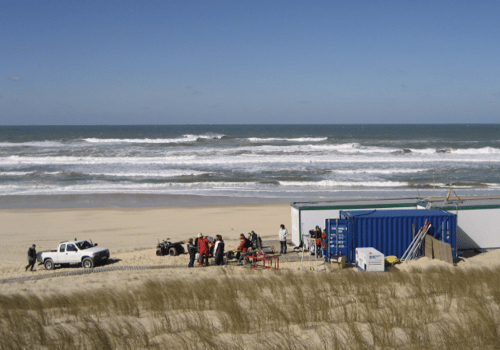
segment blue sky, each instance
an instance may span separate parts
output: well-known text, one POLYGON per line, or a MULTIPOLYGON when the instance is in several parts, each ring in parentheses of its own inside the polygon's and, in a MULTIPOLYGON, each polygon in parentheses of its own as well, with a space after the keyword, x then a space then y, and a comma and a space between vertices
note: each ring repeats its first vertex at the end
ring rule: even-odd
POLYGON ((0 24, 0 124, 279 124, 302 123, 314 124, 361 123, 498 123, 500 119, 500 1, 494 1, 277 1, 40 1, 4 0, 1 5, 0 24))

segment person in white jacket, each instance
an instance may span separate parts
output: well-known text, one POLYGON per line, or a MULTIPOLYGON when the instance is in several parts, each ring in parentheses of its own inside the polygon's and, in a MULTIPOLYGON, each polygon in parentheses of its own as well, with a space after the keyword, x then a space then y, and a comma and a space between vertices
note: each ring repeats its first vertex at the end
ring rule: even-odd
POLYGON ((284 225, 282 224, 281 223, 279 232, 280 250, 280 254, 286 254, 286 237, 288 236, 288 232, 284 225))

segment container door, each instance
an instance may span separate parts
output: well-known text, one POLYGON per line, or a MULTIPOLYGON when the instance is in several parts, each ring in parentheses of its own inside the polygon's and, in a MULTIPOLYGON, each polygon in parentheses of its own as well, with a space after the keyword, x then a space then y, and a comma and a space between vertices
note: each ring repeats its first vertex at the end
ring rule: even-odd
POLYGON ((347 220, 333 219, 326 219, 326 238, 327 242, 326 247, 326 260, 329 261, 331 257, 341 255, 347 257, 347 261, 350 262, 350 243, 348 233, 348 224, 347 220))

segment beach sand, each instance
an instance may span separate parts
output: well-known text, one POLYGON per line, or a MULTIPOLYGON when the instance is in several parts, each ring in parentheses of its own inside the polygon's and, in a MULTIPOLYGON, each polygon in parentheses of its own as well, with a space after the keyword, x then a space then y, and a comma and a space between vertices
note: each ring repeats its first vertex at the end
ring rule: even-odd
MULTIPOLYGON (((25 341, 22 346, 46 344, 48 338, 54 349, 61 343, 98 349, 107 348, 167 348, 198 348, 248 349, 253 348, 303 348, 339 348, 341 343, 353 349, 362 344, 380 344, 379 348, 403 346, 416 329, 425 329, 437 317, 440 324, 446 319, 451 329, 463 323, 461 319, 473 313, 466 326, 477 324, 488 310, 496 309, 494 302, 498 283, 473 293, 479 304, 470 303, 470 294, 461 290, 475 290, 477 282, 474 278, 495 280, 500 262, 500 250, 494 250, 461 259, 455 266, 425 257, 391 267, 392 273, 364 273, 354 268, 315 273, 316 264, 307 255, 305 261, 280 262, 280 270, 255 270, 232 265, 187 268, 188 255, 170 256, 155 256, 157 240, 185 241, 201 232, 206 235, 222 234, 228 250, 237 248, 239 235, 254 230, 265 240, 276 240, 280 223, 291 231, 290 203, 219 206, 132 208, 12 209, 0 210, 0 296, 4 302, 3 311, 10 323, 4 323, 5 329, 0 335, 8 348, 14 348, 11 332, 17 332, 25 341), (61 267, 49 272, 40 264, 34 272, 25 272, 27 250, 35 242, 38 251, 55 248, 62 240, 90 239, 111 250, 111 261, 105 266, 96 268, 89 273, 80 266, 61 267), (447 269, 471 272, 463 274, 451 274, 462 283, 447 278, 447 269), (88 332, 102 334, 101 338, 81 338, 88 332), (461 286, 455 291, 446 290, 447 283, 461 286), (437 275, 427 274, 425 269, 437 270, 442 271, 437 275), (401 328, 401 322, 390 323, 401 318, 409 326, 401 328), (159 303, 158 308, 148 309, 148 303, 159 303), (385 319, 377 316, 382 311, 391 316, 385 319), (351 329, 354 319, 359 319, 355 330, 351 329), (317 300, 312 312, 308 303, 317 300), (424 316, 416 318, 412 316, 424 312, 424 316), (30 314, 28 321, 18 321, 30 314)), ((467 339, 479 333, 478 329, 496 329, 497 312, 493 316, 464 334, 467 339)), ((441 333, 431 336, 424 332, 426 344, 435 344, 441 333)), ((489 338, 487 344, 498 342, 496 333, 489 338)), ((466 345, 472 349, 477 340, 471 339, 466 345)), ((300 258, 301 254, 293 251, 286 255, 300 258)), ((446 344, 455 344, 455 339, 449 339, 446 344)))
MULTIPOLYGON (((252 229, 265 240, 276 240, 280 224, 285 224, 291 233, 290 210, 290 203, 278 204, 224 205, 190 207, 116 208, 27 209, 8 209, 0 210, 0 238, 2 242, 0 249, 0 279, 5 279, 37 275, 43 275, 84 269, 78 266, 58 268, 54 271, 48 271, 41 265, 36 265, 36 272, 25 272, 27 250, 34 243, 39 251, 56 248, 61 241, 75 239, 89 239, 110 250, 111 263, 106 266, 187 266, 189 258, 187 254, 176 256, 156 256, 156 245, 159 240, 169 238, 173 241, 185 241, 196 236, 200 232, 214 237, 221 233, 226 243, 226 251, 237 247, 240 233, 248 234, 252 229)), ((18 291, 68 292, 76 290, 99 287, 112 288, 126 288, 130 285, 139 283, 151 279, 215 277, 223 267, 213 267, 187 269, 183 267, 177 268, 173 267, 135 271, 109 271, 100 273, 39 279, 21 282, 0 284, 0 293, 14 293, 18 291), (57 280, 65 279, 68 283, 53 283, 57 280)), ((500 265, 500 250, 495 250, 461 260, 457 265, 458 268, 480 267, 495 267, 500 265)), ((395 266, 401 270, 407 270, 413 267, 419 269, 431 266, 451 266, 439 261, 421 258, 413 262, 395 266)), ((281 268, 295 270, 302 266, 299 262, 281 263, 281 268)), ((235 270, 245 271, 239 265, 235 270)), ((310 266, 307 259, 306 267, 310 266)))
MULTIPOLYGON (((44 265, 36 265, 36 272, 25 272, 28 248, 34 243, 38 252, 56 248, 61 241, 76 239, 90 239, 95 243, 110 250, 111 263, 106 266, 139 266, 188 265, 189 258, 187 254, 176 256, 156 256, 156 242, 169 238, 173 241, 186 241, 196 237, 199 232, 209 236, 222 235, 226 245, 226 251, 238 247, 240 233, 248 234, 252 229, 264 239, 276 239, 280 224, 284 224, 290 231, 290 203, 262 204, 219 206, 132 208, 83 208, 61 209, 8 209, 0 210, 0 238, 2 242, 0 249, 0 279, 12 278, 83 269, 77 266, 58 268, 53 272, 45 270, 44 265)), ((188 269, 184 268, 174 268, 134 271, 113 271, 95 274, 64 277, 56 277, 80 282, 78 283, 54 283, 52 278, 22 282, 23 287, 18 283, 0 284, 0 292, 9 293, 18 290, 51 290, 51 286, 57 285, 54 292, 68 291, 95 286, 115 288, 126 287, 127 283, 166 277, 178 277, 189 274, 208 276, 213 274, 217 267, 188 269)))

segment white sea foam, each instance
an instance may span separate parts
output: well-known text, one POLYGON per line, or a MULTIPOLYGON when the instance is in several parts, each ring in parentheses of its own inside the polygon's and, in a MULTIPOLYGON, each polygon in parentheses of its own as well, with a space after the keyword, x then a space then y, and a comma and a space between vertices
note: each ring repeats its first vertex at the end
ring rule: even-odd
POLYGON ((386 174, 391 175, 389 174, 406 173, 414 173, 425 172, 431 170, 430 168, 422 169, 407 169, 397 168, 394 168, 390 169, 363 169, 341 170, 334 170, 330 171, 333 173, 344 174, 386 174))
MULTIPOLYGON (((210 174, 211 172, 191 170, 162 170, 164 171, 130 172, 76 172, 83 176, 87 175, 98 176, 121 177, 150 177, 167 178, 171 177, 192 176, 197 176, 210 174)), ((59 171, 55 171, 51 172, 47 171, 12 171, 10 172, 0 172, 0 176, 28 176, 36 174, 37 175, 61 175, 66 174, 71 172, 59 171)))
POLYGON ((20 171, 13 171, 9 172, 0 172, 0 176, 25 176, 30 175, 36 173, 33 171, 28 171, 30 172, 24 171, 26 172, 20 171))
POLYGON ((67 145, 66 143, 55 141, 31 141, 27 142, 0 142, 0 147, 37 147, 41 148, 60 147, 66 147, 67 145))
POLYGON ((411 152, 405 152, 405 149, 397 148, 370 146, 363 146, 357 143, 345 143, 343 144, 311 144, 289 145, 271 145, 247 146, 219 149, 210 148, 208 149, 186 150, 186 152, 199 152, 200 154, 213 152, 216 151, 222 154, 226 154, 230 155, 236 153, 246 152, 259 154, 266 153, 301 153, 316 154, 322 152, 333 152, 339 154, 345 154, 349 155, 364 154, 368 155, 373 154, 393 154, 397 156, 430 155, 444 155, 448 154, 465 155, 478 155, 499 154, 500 150, 495 148, 471 149, 446 150, 430 148, 420 149, 407 149, 411 152))
POLYGON ((420 154, 427 155, 436 154, 437 152, 437 150, 433 148, 419 149, 415 149, 411 148, 409 149, 412 153, 416 154, 420 154))
POLYGON ((164 143, 162 144, 169 143, 193 142, 197 141, 197 137, 182 137, 184 138, 166 139, 147 139, 149 138, 142 139, 105 139, 91 138, 83 139, 84 141, 92 143, 144 143, 155 144, 164 143))
POLYGON ((110 139, 88 138, 82 140, 84 141, 94 143, 138 143, 157 144, 176 143, 195 142, 201 139, 220 139, 225 135, 195 135, 187 134, 182 137, 177 138, 157 139, 144 138, 142 139, 110 139))
POLYGON ((90 184, 63 185, 45 184, 38 184, 27 186, 14 184, 6 185, 0 185, 0 194, 51 194, 74 193, 155 193, 171 193, 177 191, 190 191, 195 194, 198 191, 252 191, 258 187, 258 183, 254 182, 203 182, 181 183, 118 183, 99 182, 90 184))
POLYGON ((500 149, 496 148, 488 147, 483 147, 485 148, 471 149, 472 148, 466 149, 456 149, 450 150, 450 153, 455 154, 468 154, 466 155, 475 154, 498 154, 500 153, 500 149))
POLYGON ((437 154, 432 157, 426 156, 402 156, 389 154, 381 155, 354 155, 330 154, 299 156, 292 154, 245 154, 234 156, 220 156, 214 151, 212 155, 203 157, 196 154, 189 154, 177 156, 153 157, 84 157, 64 156, 26 157, 18 156, 0 157, 0 165, 6 166, 11 165, 72 165, 79 164, 83 165, 102 164, 143 165, 151 164, 172 165, 210 165, 253 164, 315 164, 337 163, 342 164, 371 163, 377 164, 396 163, 422 163, 429 164, 433 162, 446 163, 478 163, 483 162, 500 163, 500 157, 490 154, 477 155, 473 157, 470 155, 464 156, 445 154, 437 154))
MULTIPOLYGON (((249 146, 236 147, 220 149, 215 150, 219 153, 229 155, 244 152, 258 154, 262 154, 266 153, 270 154, 289 153, 301 153, 313 154, 321 152, 335 152, 340 154, 344 151, 348 153, 358 152, 359 144, 349 144, 327 145, 300 144, 298 145, 271 145, 249 146)), ((212 152, 216 149, 206 149, 204 150, 200 150, 200 153, 206 152, 207 153, 212 152)), ((383 153, 390 153, 389 151, 383 153)), ((193 153, 193 150, 189 151, 193 153)))
POLYGON ((294 138, 261 138, 254 137, 250 138, 247 138, 248 141, 253 142, 259 143, 272 142, 320 142, 325 141, 329 138, 327 137, 320 137, 314 138, 310 137, 294 138))
POLYGON ((323 180, 319 181, 279 181, 279 184, 283 186, 306 187, 401 187, 408 186, 407 182, 381 181, 372 181, 360 182, 344 181, 323 180))
MULTIPOLYGON (((415 188, 408 187, 408 182, 394 182, 388 181, 370 182, 334 181, 326 180, 324 181, 308 181, 304 182, 282 181, 278 185, 272 184, 263 184, 255 182, 203 182, 181 183, 120 183, 100 182, 89 184, 59 185, 53 184, 38 184, 25 186, 21 184, 0 185, 0 195, 66 194, 117 193, 144 193, 169 194, 234 195, 244 195, 252 196, 258 193, 267 193, 271 198, 281 191, 284 196, 303 193, 323 193, 345 191, 365 191, 386 189, 390 188, 395 191, 406 190, 415 191, 415 188), (285 187, 280 190, 281 186, 285 187)), ((423 184, 428 187, 432 185, 437 188, 447 189, 450 185, 443 183, 423 184)), ((482 189, 486 191, 500 189, 500 184, 493 183, 482 189)), ((455 190, 460 188, 464 190, 472 189, 472 186, 454 186, 455 190)))
POLYGON ((184 137, 190 138, 197 137, 195 138, 200 139, 217 140, 222 138, 226 135, 222 134, 218 134, 200 135, 194 135, 186 134, 188 135, 184 135, 184 137))
POLYGON ((159 171, 137 172, 91 172, 87 175, 101 176, 118 177, 149 177, 168 178, 173 177, 192 176, 196 176, 212 174, 209 172, 198 171, 192 170, 170 170, 166 171, 159 171))
MULTIPOLYGON (((11 194, 53 193, 111 193, 132 192, 139 192, 146 193, 150 192, 159 193, 170 193, 173 191, 237 191, 244 192, 278 190, 279 185, 269 184, 262 184, 255 182, 202 182, 180 183, 117 183, 99 182, 90 184, 61 185, 47 184, 38 184, 26 186, 14 184, 8 185, 0 185, 0 193, 5 194, 7 192, 11 194)), ((347 182, 319 181, 321 182, 280 182, 280 186, 291 187, 313 188, 315 187, 324 189, 328 188, 332 189, 350 187, 405 187, 406 183, 388 182, 367 182, 363 183, 347 182)))

